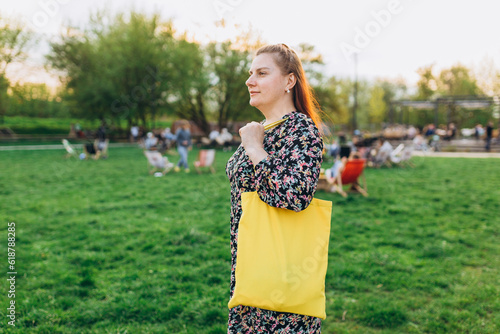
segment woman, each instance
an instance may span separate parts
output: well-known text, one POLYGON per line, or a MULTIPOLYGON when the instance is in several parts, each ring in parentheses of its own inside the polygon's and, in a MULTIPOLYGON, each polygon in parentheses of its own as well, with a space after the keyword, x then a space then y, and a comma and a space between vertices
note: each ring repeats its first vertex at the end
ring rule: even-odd
POLYGON ((174 170, 177 172, 180 171, 180 166, 184 167, 184 170, 187 174, 189 171, 188 160, 188 152, 191 148, 192 143, 191 140, 190 125, 187 120, 182 120, 180 123, 180 128, 176 132, 175 136, 177 143, 177 149, 180 156, 180 159, 177 164, 174 170))
MULTIPOLYGON (((250 95, 250 104, 260 110, 265 117, 264 123, 252 122, 240 129, 241 145, 227 163, 226 172, 231 184, 231 248, 232 258, 230 296, 234 294, 238 227, 242 212, 241 207, 241 192, 257 191, 260 198, 271 206, 298 211, 304 210, 312 200, 318 181, 322 159, 323 142, 317 127, 320 121, 317 112, 317 104, 308 85, 301 62, 294 51, 283 44, 264 46, 258 50, 249 72, 250 76, 246 82, 250 95), (281 119, 286 121, 265 132, 263 127, 281 119)), ((320 333, 321 320, 314 317, 266 310, 240 305, 229 310, 228 333, 320 333)))

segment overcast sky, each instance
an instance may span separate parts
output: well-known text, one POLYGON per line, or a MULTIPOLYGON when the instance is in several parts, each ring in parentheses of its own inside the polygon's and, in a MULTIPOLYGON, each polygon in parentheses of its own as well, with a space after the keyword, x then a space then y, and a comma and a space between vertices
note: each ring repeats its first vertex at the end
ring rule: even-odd
POLYGON ((433 63, 439 69, 449 67, 460 62, 469 67, 479 66, 486 58, 495 62, 496 67, 500 68, 500 2, 489 0, 334 0, 281 1, 261 0, 164 0, 21 0, 13 1, 1 0, 0 15, 18 16, 47 38, 58 34, 63 24, 70 22, 75 25, 84 25, 91 12, 105 8, 115 13, 133 8, 150 13, 157 11, 166 19, 172 18, 177 29, 186 30, 200 41, 222 40, 238 33, 237 27, 244 29, 251 27, 268 43, 284 42, 292 47, 304 42, 314 45, 324 57, 327 74, 354 78, 355 67, 352 54, 358 53, 358 76, 368 79, 404 77, 411 86, 418 80, 416 69, 433 63), (223 18, 226 22, 226 28, 216 28, 215 22, 223 18))

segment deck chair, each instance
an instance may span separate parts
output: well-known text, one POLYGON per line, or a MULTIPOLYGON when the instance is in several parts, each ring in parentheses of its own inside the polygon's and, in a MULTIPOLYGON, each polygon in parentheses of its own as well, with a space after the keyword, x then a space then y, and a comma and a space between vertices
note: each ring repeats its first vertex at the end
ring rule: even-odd
POLYGON ((67 153, 65 156, 66 158, 73 157, 77 159, 79 158, 78 152, 76 150, 69 142, 67 139, 62 139, 62 142, 65 149, 67 153))
POLYGON ((399 164, 401 161, 401 156, 404 149, 404 144, 399 144, 390 154, 390 161, 395 164, 399 164))
POLYGON ((415 167, 415 166, 411 161, 412 156, 414 149, 414 147, 412 146, 407 146, 401 153, 400 161, 400 165, 402 166, 406 166, 407 165, 411 167, 415 167))
POLYGON ((387 141, 385 141, 376 154, 373 160, 373 166, 376 167, 380 167, 384 165, 391 167, 390 160, 391 153, 393 152, 393 148, 391 144, 387 141))
POLYGON ((148 161, 148 169, 150 174, 153 174, 157 172, 161 172, 164 175, 170 171, 174 166, 174 164, 170 162, 169 161, 167 157, 162 156, 160 152, 156 151, 144 151, 144 153, 148 161))
POLYGON ((194 162, 194 164, 195 168, 198 173, 202 173, 201 172, 200 168, 205 168, 203 167, 209 168, 212 173, 215 173, 215 170, 213 166, 215 158, 215 149, 203 149, 199 151, 198 160, 194 162))
POLYGON ((366 163, 366 159, 354 159, 352 160, 348 160, 341 173, 339 176, 335 177, 333 184, 327 182, 326 178, 320 177, 318 184, 318 189, 326 190, 332 192, 337 192, 343 196, 343 197, 347 197, 347 193, 344 191, 343 186, 350 185, 350 190, 352 191, 361 193, 363 196, 368 197, 366 182, 363 171, 366 163), (361 177, 363 180, 363 185, 358 181, 361 177))

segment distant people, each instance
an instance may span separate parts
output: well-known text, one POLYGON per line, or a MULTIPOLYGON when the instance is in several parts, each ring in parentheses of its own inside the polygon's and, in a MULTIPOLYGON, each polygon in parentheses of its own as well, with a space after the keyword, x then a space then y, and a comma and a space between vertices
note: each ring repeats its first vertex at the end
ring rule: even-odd
POLYGON ((106 139, 106 128, 104 123, 102 123, 100 127, 98 129, 96 133, 96 136, 99 141, 105 141, 106 139))
POLYGON ((98 160, 104 150, 106 150, 107 143, 106 136, 106 127, 104 121, 98 129, 96 133, 97 140, 96 141, 95 147, 97 151, 95 158, 98 160))
POLYGON ((494 122, 490 121, 487 123, 486 130, 486 136, 485 141, 486 139, 486 144, 485 148, 488 153, 491 149, 491 143, 493 135, 493 123, 494 122))
POLYGON ((352 141, 347 142, 347 146, 349 146, 351 150, 351 152, 354 152, 358 150, 357 145, 358 145, 360 141, 359 136, 355 135, 354 135, 351 140, 352 141))
POLYGON ((188 150, 190 150, 192 145, 190 129, 190 123, 186 120, 182 120, 180 124, 180 128, 177 130, 175 135, 177 143, 177 149, 180 156, 180 159, 174 169, 176 172, 180 171, 180 167, 183 167, 185 172, 187 173, 189 172, 188 159, 188 150))
POLYGON ((88 157, 93 157, 95 160, 95 158, 97 151, 96 151, 94 143, 90 142, 88 142, 83 145, 83 153, 79 155, 81 160, 86 159, 90 158, 88 157))
POLYGON ((144 140, 144 145, 147 150, 156 150, 157 148, 158 139, 157 138, 152 132, 148 132, 146 138, 145 142, 144 140))
POLYGON ((417 133, 417 129, 412 125, 408 128, 407 133, 407 135, 408 139, 412 140, 416 135, 417 133))
POLYGON ((76 123, 75 126, 75 131, 78 138, 83 138, 85 137, 85 133, 84 133, 80 124, 78 123, 76 123))
MULTIPOLYGON (((333 165, 330 169, 325 170, 325 173, 326 179, 328 183, 333 185, 335 183, 335 179, 340 176, 347 162, 352 160, 359 159, 361 158, 358 152, 351 152, 348 156, 344 156, 339 159, 336 160, 333 165)), ((331 190, 333 191, 335 186, 335 184, 331 190)))
POLYGON ((210 141, 214 141, 214 143, 219 136, 220 134, 220 132, 215 129, 211 131, 209 135, 209 139, 210 141))
POLYGON ((427 138, 432 137, 436 132, 436 128, 434 124, 430 123, 427 127, 424 133, 424 136, 427 138))
POLYGON ((131 138, 133 142, 137 142, 139 137, 139 128, 137 125, 135 125, 130 128, 131 138))
POLYGON ((220 134, 216 139, 219 144, 219 145, 223 146, 223 150, 225 151, 229 149, 230 149, 232 143, 233 137, 233 135, 226 129, 228 128, 223 128, 220 134))
POLYGON ((341 145, 341 146, 346 144, 347 140, 346 135, 344 132, 339 132, 338 138, 339 140, 339 145, 341 145))
POLYGON ((454 123, 450 123, 446 131, 446 136, 445 134, 444 139, 449 141, 455 138, 457 130, 455 125, 454 123))
POLYGON ((477 124, 475 127, 475 129, 474 136, 476 140, 478 140, 484 135, 485 131, 482 125, 481 124, 477 124))
POLYGON ((163 148, 166 150, 170 149, 173 140, 174 141, 175 139, 175 135, 172 133, 170 128, 168 127, 167 127, 162 131, 161 135, 163 144, 163 148))
POLYGON ((327 153, 329 157, 330 156, 333 157, 334 161, 336 159, 340 152, 340 147, 334 139, 330 145, 329 145, 327 153))
POLYGON ((413 141, 414 149, 418 150, 427 151, 428 147, 426 142, 423 136, 419 133, 417 133, 413 139, 413 141))

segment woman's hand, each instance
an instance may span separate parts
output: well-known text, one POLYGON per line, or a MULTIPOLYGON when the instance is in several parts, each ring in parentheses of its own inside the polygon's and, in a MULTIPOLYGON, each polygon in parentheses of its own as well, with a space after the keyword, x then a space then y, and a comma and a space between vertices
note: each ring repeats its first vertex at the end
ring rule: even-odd
POLYGON ((263 149, 264 133, 264 126, 261 124, 256 122, 252 122, 247 124, 239 130, 239 133, 242 141, 242 145, 253 164, 255 165, 262 160, 268 156, 267 152, 263 149))

